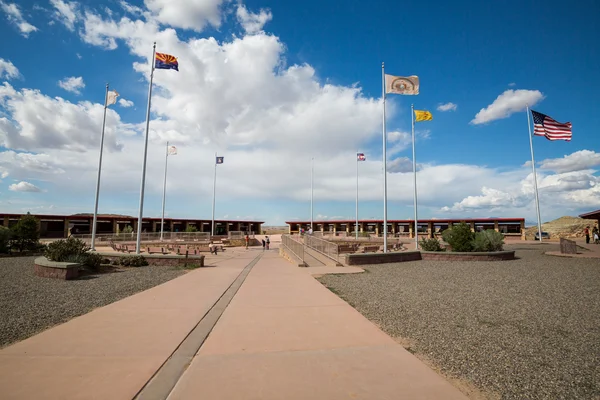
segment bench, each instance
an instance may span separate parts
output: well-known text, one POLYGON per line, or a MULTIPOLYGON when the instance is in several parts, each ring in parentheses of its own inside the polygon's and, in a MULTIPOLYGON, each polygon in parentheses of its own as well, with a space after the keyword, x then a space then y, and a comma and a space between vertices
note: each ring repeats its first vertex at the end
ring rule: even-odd
POLYGON ((146 250, 148 254, 165 254, 167 253, 164 248, 160 247, 147 247, 146 250))
POLYGON ((379 245, 374 245, 376 246, 364 246, 362 250, 362 253, 372 252, 376 252, 379 251, 380 247, 379 245))
POLYGON ((338 254, 349 253, 353 253, 357 250, 357 246, 355 245, 349 244, 351 245, 338 245, 338 254))

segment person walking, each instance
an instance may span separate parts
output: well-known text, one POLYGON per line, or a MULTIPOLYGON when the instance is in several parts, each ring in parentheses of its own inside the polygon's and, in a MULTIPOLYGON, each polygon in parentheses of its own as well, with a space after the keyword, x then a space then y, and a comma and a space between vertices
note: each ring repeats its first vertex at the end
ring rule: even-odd
POLYGON ((592 231, 592 233, 594 244, 599 244, 600 242, 600 233, 598 228, 596 227, 594 227, 592 231))
POLYGON ((245 248, 248 249, 249 245, 249 238, 248 234, 246 234, 245 239, 245 248))
POLYGON ((586 244, 589 244, 590 242, 590 237, 589 226, 587 226, 584 231, 584 233, 586 240, 586 244))
POLYGON ((269 250, 270 244, 270 240, 268 236, 266 236, 266 250, 269 250))
POLYGON ((262 239, 262 243, 263 251, 265 250, 266 243, 265 239, 262 239))

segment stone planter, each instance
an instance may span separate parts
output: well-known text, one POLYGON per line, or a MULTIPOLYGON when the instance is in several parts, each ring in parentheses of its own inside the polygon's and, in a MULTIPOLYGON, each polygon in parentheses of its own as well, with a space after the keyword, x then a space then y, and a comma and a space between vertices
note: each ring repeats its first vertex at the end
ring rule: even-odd
POLYGON ((44 257, 39 257, 34 260, 35 268, 35 275, 42 277, 59 279, 68 280, 78 278, 81 264, 77 263, 63 262, 53 262, 44 257))
POLYGON ((421 259, 426 260, 460 261, 494 261, 515 260, 515 251, 480 252, 433 252, 421 251, 421 259))

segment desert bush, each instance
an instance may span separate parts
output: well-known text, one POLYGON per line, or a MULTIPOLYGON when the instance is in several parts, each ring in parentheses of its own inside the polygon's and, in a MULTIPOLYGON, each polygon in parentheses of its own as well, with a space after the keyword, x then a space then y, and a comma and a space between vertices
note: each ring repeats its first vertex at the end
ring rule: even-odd
POLYGON ((8 227, 0 226, 0 253, 9 253, 10 251, 10 247, 11 231, 8 227))
POLYGON ((484 230, 484 231, 476 233, 474 238, 472 242, 473 251, 482 252, 499 251, 503 251, 504 238, 503 234, 494 230, 484 230))
POLYGON ((58 262, 70 262, 69 258, 73 259, 73 257, 86 254, 90 249, 84 241, 72 237, 70 237, 65 240, 54 241, 47 245, 44 255, 48 260, 58 262))
POLYGON ((28 212, 26 215, 22 216, 18 222, 11 229, 11 247, 16 248, 20 251, 37 249, 39 242, 39 236, 38 220, 28 212))
POLYGON ((143 256, 139 255, 133 255, 129 256, 121 256, 119 259, 119 265, 124 266, 138 267, 143 266, 147 266, 148 264, 147 260, 143 256))
POLYGON ((126 234, 130 234, 133 233, 133 229, 130 225, 126 225, 121 232, 122 233, 126 234))
POLYGON ((192 233, 192 232, 196 232, 198 231, 196 227, 197 226, 192 225, 188 225, 185 230, 185 232, 192 233))
POLYGON ((452 247, 452 251, 461 252, 469 252, 473 250, 473 244, 474 234, 475 233, 471 232, 470 226, 463 222, 457 225, 455 225, 450 229, 443 231, 442 236, 444 240, 452 247))
POLYGON ((430 238, 432 239, 425 239, 421 240, 419 245, 422 250, 427 251, 445 251, 445 249, 443 248, 438 240, 434 238, 430 238))

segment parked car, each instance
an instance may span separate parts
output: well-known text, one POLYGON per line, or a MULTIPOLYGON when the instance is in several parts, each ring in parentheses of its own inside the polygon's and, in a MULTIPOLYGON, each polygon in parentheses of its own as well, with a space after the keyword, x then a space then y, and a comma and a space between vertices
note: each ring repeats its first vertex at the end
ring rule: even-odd
MULTIPOLYGON (((541 232, 541 235, 542 239, 550 239, 550 236, 548 232, 541 232)), ((536 232, 535 235, 535 240, 539 240, 539 232, 536 232)))

